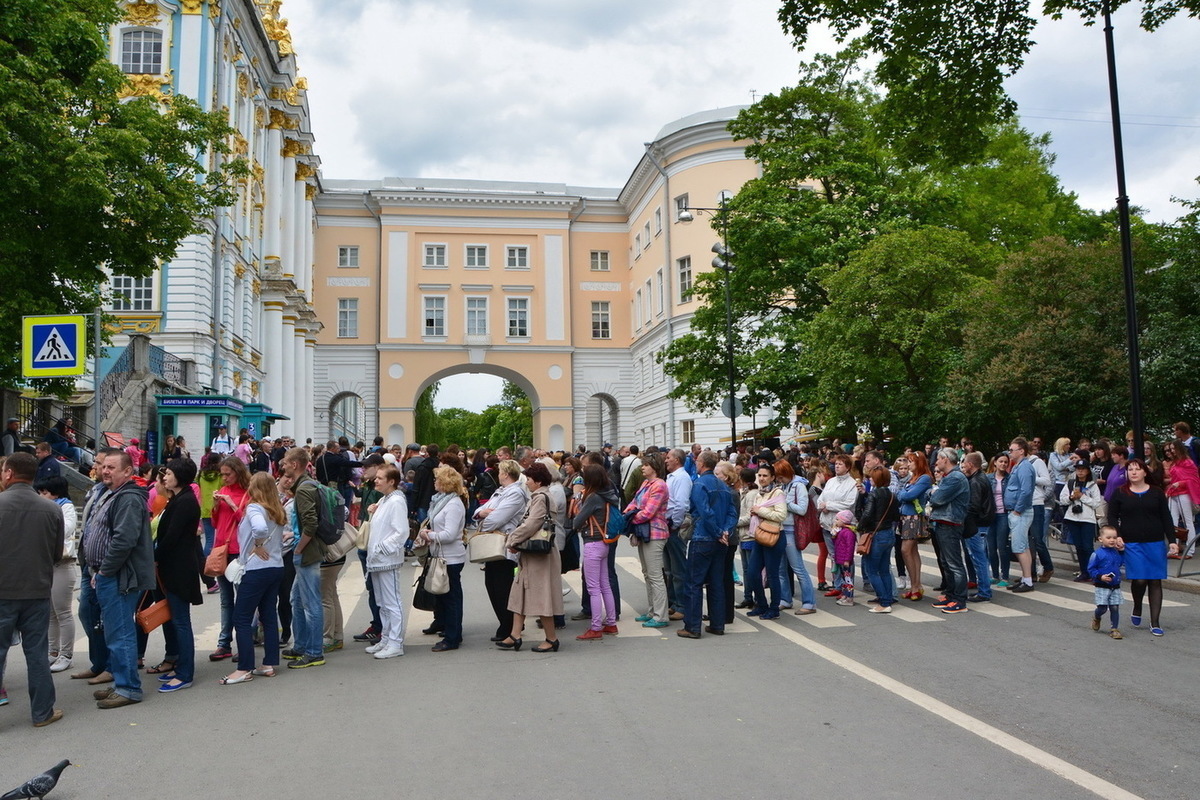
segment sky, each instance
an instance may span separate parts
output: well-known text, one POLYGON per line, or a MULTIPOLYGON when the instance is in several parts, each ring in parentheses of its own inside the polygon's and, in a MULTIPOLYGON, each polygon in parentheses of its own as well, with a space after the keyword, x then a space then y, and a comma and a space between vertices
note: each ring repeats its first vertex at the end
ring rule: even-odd
MULTIPOLYGON (((281 14, 289 20, 301 74, 308 78, 310 111, 324 178, 377 179, 388 176, 544 181, 614 189, 624 185, 647 143, 667 123, 697 111, 742 104, 795 83, 801 56, 791 45, 776 19, 778 3, 761 0, 695 0, 667 3, 638 0, 285 0, 281 14)), ((1114 16, 1129 199, 1152 220, 1173 220, 1182 212, 1171 197, 1200 197, 1200 47, 1200 20, 1180 17, 1151 35, 1138 29, 1136 12, 1126 9, 1114 16)), ((1051 134, 1058 178, 1089 209, 1112 208, 1116 195, 1103 32, 1070 17, 1039 24, 1027 63, 1007 84, 1027 129, 1051 134)), ((444 382, 437 403, 478 410, 499 399, 500 380, 477 375, 444 382)), ((830 38, 817 35, 808 53, 837 49, 830 38)))

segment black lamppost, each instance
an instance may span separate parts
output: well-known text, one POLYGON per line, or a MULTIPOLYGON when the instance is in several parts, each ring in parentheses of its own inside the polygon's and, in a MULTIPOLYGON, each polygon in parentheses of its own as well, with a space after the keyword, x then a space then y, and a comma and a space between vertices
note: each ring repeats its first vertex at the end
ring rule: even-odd
POLYGON ((727 408, 723 409, 730 420, 731 432, 731 448, 735 449, 738 438, 736 420, 738 413, 734 359, 731 287, 731 276, 734 254, 727 246, 726 221, 725 213, 727 201, 726 195, 722 193, 719 207, 714 208, 689 206, 678 209, 677 222, 690 223, 694 218, 693 212, 707 213, 713 215, 720 213, 718 219, 721 241, 713 245, 711 250, 716 254, 712 261, 712 267, 724 271, 725 306, 726 312, 726 349, 728 388, 727 408))

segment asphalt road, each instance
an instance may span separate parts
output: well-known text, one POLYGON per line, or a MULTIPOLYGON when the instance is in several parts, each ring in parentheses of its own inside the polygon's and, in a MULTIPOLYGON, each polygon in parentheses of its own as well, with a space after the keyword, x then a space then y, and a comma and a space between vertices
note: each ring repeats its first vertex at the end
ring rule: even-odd
MULTIPOLYGON (((633 622, 646 600, 632 548, 622 544, 620 567, 625 606, 620 635, 590 644, 573 640, 586 623, 570 623, 559 654, 498 652, 487 640, 495 626, 477 567, 466 567, 466 641, 459 651, 435 655, 420 632, 431 616, 419 611, 408 615, 405 657, 379 662, 349 644, 321 666, 226 688, 215 681, 233 667, 204 658, 215 643, 218 606, 213 595, 195 613, 200 661, 195 686, 174 695, 158 695, 149 676, 146 701, 138 706, 99 711, 82 681, 56 677, 64 720, 42 730, 29 727, 23 656, 11 649, 6 680, 12 703, 0 710, 0 792, 12 788, 64 757, 74 761, 51 798, 227 798, 268 794, 303 797, 683 797, 1046 798, 1196 797, 1192 764, 1200 721, 1188 688, 1200 634, 1194 595, 1168 591, 1161 639, 1128 626, 1130 600, 1122 607, 1124 641, 1090 631, 1091 588, 1057 579, 1024 596, 997 590, 997 601, 958 615, 941 615, 927 598, 886 617, 822 601, 817 615, 760 622, 740 615, 726 636, 690 641, 633 622)), ((366 600, 357 563, 340 578, 348 635, 367 626, 366 600)), ((568 612, 578 609, 578 573, 571 573, 568 612)), ((162 654, 161 635, 151 636, 147 664, 162 654)), ((541 640, 531 620, 525 643, 541 640)), ((924 570, 937 571, 929 550, 924 570)))

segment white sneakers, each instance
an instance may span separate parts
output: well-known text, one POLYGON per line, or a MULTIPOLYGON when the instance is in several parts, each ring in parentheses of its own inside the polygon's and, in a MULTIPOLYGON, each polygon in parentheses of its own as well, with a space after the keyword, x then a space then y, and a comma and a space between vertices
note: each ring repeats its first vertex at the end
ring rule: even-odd
POLYGON ((870 613, 878 613, 889 614, 893 612, 891 606, 874 605, 869 609, 870 613))
POLYGON ((52 673, 56 673, 64 671, 68 669, 72 666, 72 658, 65 655, 60 655, 51 661, 50 670, 52 673))
POLYGON ((370 654, 374 654, 380 651, 386 644, 382 641, 373 644, 368 646, 364 648, 366 653, 370 654))
POLYGON ((375 659, 387 659, 404 655, 404 650, 403 646, 393 645, 389 644, 373 653, 375 659))

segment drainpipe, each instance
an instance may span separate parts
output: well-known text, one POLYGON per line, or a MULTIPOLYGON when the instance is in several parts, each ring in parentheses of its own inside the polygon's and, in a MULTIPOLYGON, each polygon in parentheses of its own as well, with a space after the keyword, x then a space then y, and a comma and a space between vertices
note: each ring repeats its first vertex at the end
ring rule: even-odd
MULTIPOLYGON (((568 269, 568 295, 567 308, 572 309, 572 317, 571 324, 574 325, 574 315, 576 311, 574 303, 575 293, 575 276, 573 254, 573 225, 585 213, 587 206, 587 199, 581 196, 578 211, 571 214, 568 224, 567 259, 568 269)), ((574 398, 574 353, 572 353, 572 367, 571 371, 572 387, 572 398, 574 398)), ((567 445, 572 452, 578 443, 579 434, 573 430, 576 441, 567 445)), ((602 431, 603 423, 604 404, 601 400, 600 418, 602 431)), ((586 402, 584 418, 586 420, 586 402)))
POLYGON ((375 409, 376 421, 374 425, 377 435, 381 434, 379 414, 381 377, 379 368, 381 359, 379 346, 382 341, 383 296, 382 291, 382 254, 383 244, 381 215, 372 208, 370 201, 370 189, 363 192, 363 202, 366 209, 377 221, 377 247, 376 286, 375 291, 377 302, 376 327, 376 396, 375 409))
MULTIPOLYGON (((667 339, 669 344, 674 341, 674 298, 673 277, 674 265, 671 246, 671 233, 674 220, 672 213, 669 175, 664 167, 655 156, 655 143, 645 143, 647 157, 662 177, 664 182, 663 192, 664 200, 664 226, 665 285, 668 298, 664 301, 668 310, 667 322, 667 339)), ((676 429, 675 400, 669 396, 674 388, 673 376, 666 373, 668 400, 668 423, 669 429, 666 439, 666 443, 674 442, 679 434, 676 429)))

